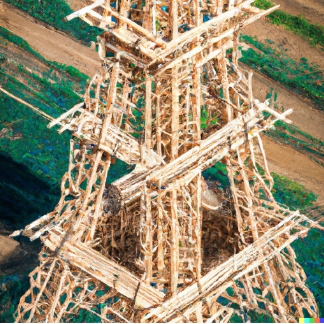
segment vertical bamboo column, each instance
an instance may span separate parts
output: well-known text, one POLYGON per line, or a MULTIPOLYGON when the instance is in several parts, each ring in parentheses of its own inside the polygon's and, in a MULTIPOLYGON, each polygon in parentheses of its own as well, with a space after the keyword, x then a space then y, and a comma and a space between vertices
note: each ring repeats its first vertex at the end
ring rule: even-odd
POLYGON ((222 12, 223 8, 224 0, 218 0, 217 3, 217 16, 219 16, 222 12))
POLYGON ((253 107, 253 93, 252 82, 253 72, 251 71, 249 71, 248 76, 248 84, 249 88, 248 89, 249 93, 249 97, 248 97, 250 109, 254 108, 253 107))
POLYGON ((178 67, 176 64, 176 66, 172 68, 172 91, 171 122, 171 137, 172 135, 171 142, 171 160, 175 160, 178 156, 179 136, 179 105, 179 99, 180 93, 179 89, 178 72, 178 67))
POLYGON ((107 96, 107 102, 105 114, 105 118, 103 122, 103 125, 101 130, 100 137, 99 149, 102 149, 102 145, 104 144, 106 133, 107 135, 108 125, 110 124, 111 120, 111 112, 110 112, 112 104, 114 103, 116 96, 117 82, 119 73, 120 65, 119 61, 115 62, 113 67, 107 96))
POLYGON ((160 81, 156 80, 156 92, 155 90, 156 96, 156 140, 156 144, 157 154, 160 156, 162 156, 162 152, 161 133, 161 128, 163 120, 163 115, 161 115, 160 93, 160 88, 161 84, 160 81))
POLYGON ((198 281, 201 277, 201 266, 202 262, 201 245, 202 224, 201 203, 201 189, 202 185, 201 178, 201 171, 197 176, 197 181, 196 186, 197 184, 197 191, 196 196, 197 194, 197 198, 196 204, 197 202, 196 208, 197 222, 195 230, 196 234, 197 245, 196 268, 196 273, 197 279, 198 281))
MULTIPOLYGON (((195 260, 196 266, 196 274, 198 281, 201 276, 201 265, 202 261, 201 250, 201 232, 202 226, 201 203, 201 185, 202 187, 201 178, 201 172, 197 175, 196 188, 196 214, 197 216, 195 229, 196 245, 196 256, 195 260)), ((201 126, 200 128, 201 119, 201 67, 195 66, 194 71, 194 87, 196 99, 196 102, 194 106, 194 111, 196 131, 194 140, 200 141, 201 137, 201 126)), ((195 9, 196 27, 200 26, 200 0, 194 0, 195 9)), ((199 59, 199 54, 196 58, 196 64, 199 59)), ((199 44, 199 38, 197 37, 196 43, 199 44)))
POLYGON ((176 39, 178 36, 178 5, 177 0, 171 0, 170 21, 172 28, 172 39, 176 39))
MULTIPOLYGON (((222 50, 221 54, 220 55, 219 62, 221 65, 221 78, 223 89, 224 99, 226 99, 230 103, 229 86, 228 77, 226 61, 226 50, 222 50)), ((229 122, 233 120, 233 109, 230 105, 226 103, 226 109, 228 121, 229 122)))
MULTIPOLYGON (((193 106, 193 117, 195 124, 195 131, 194 138, 195 142, 200 140, 200 129, 201 107, 201 67, 194 66, 194 76, 193 81, 194 89, 195 103, 193 106)), ((194 10, 196 22, 196 23, 197 28, 200 24, 200 13, 199 0, 195 0, 194 3, 194 10)), ((199 44, 199 37, 196 38, 196 43, 199 44)), ((196 61, 198 59, 197 55, 196 57, 196 61)))
POLYGON ((152 99, 151 101, 152 95, 152 81, 151 79, 147 74, 145 83, 146 89, 146 93, 145 114, 145 145, 148 152, 151 150, 152 146, 152 99))
MULTIPOLYGON (((130 7, 130 0, 122 0, 120 7, 120 15, 125 16, 123 17, 127 17, 127 13, 130 7)), ((127 30, 127 24, 123 23, 125 22, 120 21, 119 23, 119 27, 124 28, 122 29, 127 30)))
MULTIPOLYGON (((176 190, 172 189, 170 198, 171 204, 171 244, 170 251, 171 273, 170 283, 171 293, 173 297, 177 294, 178 274, 179 252, 178 222, 177 205, 177 197, 176 190)), ((171 95, 172 95, 171 116, 171 160, 178 158, 179 134, 179 107, 180 109, 179 100, 180 93, 179 89, 178 72, 179 69, 177 65, 172 68, 171 95)), ((177 5, 177 2, 173 0, 172 3, 172 13, 174 14, 175 9, 177 5)), ((173 35, 178 34, 174 32, 173 35)))
POLYGON ((179 247, 178 226, 177 203, 177 194, 176 189, 173 188, 171 192, 171 200, 170 198, 171 204, 171 245, 170 249, 171 277, 170 287, 171 291, 171 295, 174 296, 177 294, 178 275, 179 269, 178 271, 179 265, 179 247))
POLYGON ((145 195, 146 209, 146 220, 145 229, 146 233, 145 238, 145 246, 146 250, 145 257, 146 279, 146 283, 148 283, 149 284, 152 278, 152 270, 153 242, 152 224, 151 203, 151 199, 148 194, 146 186, 145 187, 145 191, 143 194, 145 195))
POLYGON ((156 24, 156 0, 152 0, 152 9, 151 13, 152 19, 152 33, 155 37, 157 35, 156 24))
POLYGON ((235 1, 236 0, 229 0, 228 3, 228 10, 232 9, 234 7, 235 1))
POLYGON ((153 9, 153 5, 155 10, 155 7, 152 0, 146 0, 145 3, 145 5, 143 9, 146 13, 143 18, 142 27, 149 31, 149 32, 153 32, 154 29, 156 29, 155 26, 155 19, 154 21, 155 12, 153 9))
POLYGON ((163 240, 164 242, 163 233, 163 217, 161 191, 162 181, 163 180, 159 179, 158 184, 158 196, 157 200, 158 204, 158 211, 157 226, 158 226, 157 230, 158 250, 158 267, 159 277, 163 277, 164 269, 164 253, 163 240))
POLYGON ((244 187, 245 195, 245 197, 247 201, 248 207, 247 205, 248 213, 248 218, 250 225, 252 233, 253 239, 255 242, 259 237, 256 222, 254 219, 254 215, 252 207, 253 207, 253 202, 252 197, 253 193, 251 192, 248 175, 244 169, 243 161, 242 160, 240 154, 239 149, 237 149, 237 156, 238 162, 241 168, 240 173, 242 175, 244 187))
MULTIPOLYGON (((96 205, 93 219, 91 222, 90 239, 93 240, 94 238, 97 223, 100 215, 100 210, 101 200, 100 198, 100 202, 98 198, 98 200, 96 203, 96 205)), ((100 188, 98 193, 98 197, 102 197, 104 191, 106 180, 108 175, 108 171, 110 167, 111 160, 110 156, 107 156, 107 161, 105 162, 104 169, 104 174, 103 172, 100 188)))

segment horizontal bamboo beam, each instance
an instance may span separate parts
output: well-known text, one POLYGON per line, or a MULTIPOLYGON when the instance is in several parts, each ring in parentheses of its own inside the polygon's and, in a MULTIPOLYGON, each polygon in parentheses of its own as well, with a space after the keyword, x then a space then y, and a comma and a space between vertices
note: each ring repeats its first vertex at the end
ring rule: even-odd
POLYGON ((280 246, 270 250, 270 242, 275 241, 281 235, 287 233, 301 223, 309 220, 304 215, 300 215, 298 211, 296 211, 270 230, 256 241, 237 254, 232 257, 225 262, 209 272, 196 283, 186 288, 176 296, 168 300, 158 307, 151 309, 142 319, 143 322, 147 322, 154 317, 154 322, 165 322, 177 314, 183 312, 189 306, 193 307, 196 302, 211 295, 220 294, 219 288, 224 291, 231 286, 233 281, 249 273, 265 261, 270 260, 282 250, 301 235, 305 234, 309 229, 309 224, 305 229, 291 235, 288 240, 283 240, 280 246))
MULTIPOLYGON (((136 306, 143 308, 151 307, 162 302, 164 298, 164 293, 161 292, 142 281, 125 268, 102 255, 81 242, 73 243, 67 240, 59 252, 60 257, 64 260, 68 260, 72 265, 81 269, 93 277, 119 292, 123 295, 131 299, 135 299, 134 302, 136 306)), ((44 241, 44 244, 49 248, 54 251, 56 250, 63 238, 52 231, 44 241)))
POLYGON ((149 168, 162 164, 162 158, 151 149, 144 148, 144 157, 139 143, 134 137, 123 131, 119 128, 111 124, 108 124, 105 139, 103 143, 99 143, 99 137, 92 132, 89 134, 84 131, 82 127, 76 131, 75 129, 75 125, 84 125, 85 117, 97 124, 98 129, 100 130, 102 126, 102 120, 82 108, 83 103, 75 105, 75 106, 51 122, 48 126, 50 128, 56 125, 61 125, 60 133, 68 129, 74 131, 74 135, 79 138, 88 140, 93 144, 98 146, 99 150, 103 150, 111 155, 115 156, 119 159, 130 165, 139 164, 145 159, 145 165, 149 168), (69 122, 65 119, 74 117, 72 116, 77 112, 81 113, 80 117, 77 117, 73 122, 69 122))
MULTIPOLYGON (((158 54, 158 57, 148 64, 147 67, 148 68, 164 58, 169 55, 179 47, 183 46, 182 45, 191 41, 196 37, 202 34, 211 27, 216 24, 217 25, 230 18, 242 10, 242 11, 246 11, 243 5, 248 5, 253 1, 248 1, 243 3, 238 7, 233 9, 226 12, 191 30, 183 34, 175 40, 174 40, 167 44, 166 48, 158 54)), ((248 25, 252 23, 258 19, 278 9, 279 5, 257 13, 253 16, 242 22, 242 27, 248 25)), ((209 40, 209 43, 213 43, 217 42, 226 37, 233 34, 235 28, 231 28, 219 35, 209 40)))
MULTIPOLYGON (((183 181, 186 175, 191 178, 200 172, 206 169, 224 157, 229 151, 237 148, 245 142, 247 137, 250 139, 260 132, 272 126, 275 120, 260 128, 258 124, 263 117, 257 117, 265 110, 271 112, 274 111, 265 104, 259 104, 256 99, 255 105, 259 108, 237 118, 206 139, 201 141, 198 146, 191 149, 176 159, 167 164, 154 169, 154 170, 145 172, 140 175, 137 174, 134 181, 130 183, 131 176, 128 175, 114 182, 114 185, 118 186, 124 198, 131 200, 136 197, 143 183, 147 181, 156 181, 161 178, 164 184, 176 181, 183 181), (227 144, 229 136, 233 143, 227 144), (248 128, 248 133, 245 132, 248 128)), ((289 114, 293 111, 291 109, 281 114, 273 114, 277 119, 286 120, 285 116, 289 114)))
POLYGON ((114 17, 118 19, 144 36, 149 40, 153 42, 160 47, 165 48, 166 44, 161 38, 157 37, 138 24, 127 18, 122 15, 114 9, 109 6, 104 5, 105 1, 103 0, 99 0, 93 4, 83 8, 67 16, 66 16, 65 20, 69 21, 77 17, 83 16, 88 13, 97 19, 106 19, 93 10, 98 7, 102 7, 114 17))

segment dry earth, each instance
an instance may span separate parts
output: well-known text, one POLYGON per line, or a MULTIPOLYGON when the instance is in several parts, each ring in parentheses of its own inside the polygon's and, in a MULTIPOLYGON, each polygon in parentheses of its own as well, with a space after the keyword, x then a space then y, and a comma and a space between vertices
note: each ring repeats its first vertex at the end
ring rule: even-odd
MULTIPOLYGON (((260 73, 253 71, 253 92, 255 97, 262 101, 266 99, 266 95, 270 92, 270 88, 279 95, 276 102, 279 108, 283 106, 286 110, 292 107, 293 113, 288 118, 292 120, 293 124, 303 131, 323 141, 324 141, 324 112, 320 111, 313 106, 311 101, 303 98, 297 94, 291 91, 272 79, 260 73)), ((246 65, 245 68, 249 69, 246 65)))
MULTIPOLYGON (((266 44, 267 44, 266 40, 269 39, 275 43, 275 45, 282 49, 282 51, 294 60, 298 61, 302 58, 308 58, 310 63, 311 62, 319 66, 321 70, 324 70, 324 62, 323 57, 324 53, 321 49, 314 46, 311 46, 307 40, 292 32, 287 30, 282 26, 272 24, 269 20, 265 19, 261 19, 247 26, 242 29, 242 34, 247 34, 251 36, 256 36, 258 40, 266 44)), ((324 24, 324 18, 322 22, 324 24)))
POLYGON ((301 14, 308 20, 315 24, 324 24, 324 0, 274 0, 273 2, 280 5, 280 9, 289 13, 296 16, 301 14))
POLYGON ((0 264, 5 260, 6 260, 13 254, 15 250, 19 245, 19 243, 15 241, 15 240, 11 238, 6 236, 0 235, 0 264))
POLYGON ((275 172, 297 182, 298 182, 314 192, 315 194, 319 195, 317 202, 318 205, 324 203, 324 168, 313 161, 307 158, 302 154, 288 146, 284 145, 280 145, 272 141, 267 137, 263 135, 263 142, 269 166, 270 171, 275 172))
POLYGON ((15 240, 7 236, 12 233, 12 228, 6 226, 0 223, 0 276, 10 274, 21 273, 29 270, 33 267, 37 265, 38 261, 38 253, 40 249, 40 242, 35 241, 31 243, 27 237, 21 237, 15 240))
MULTIPOLYGON (((5 14, 0 14, 1 25, 23 38, 37 51, 47 59, 73 66, 90 76, 96 72, 99 62, 97 55, 93 50, 79 43, 68 36, 56 31, 8 4, 4 4, 5 14)), ((271 170, 299 182, 309 189, 320 195, 320 201, 324 201, 324 169, 303 155, 289 147, 279 145, 265 137, 264 139, 271 170)), ((279 103, 286 108, 294 107, 294 113, 290 117, 299 128, 322 140, 324 136, 323 130, 324 116, 322 112, 313 109, 311 103, 286 89, 276 82, 255 72, 254 81, 254 94, 262 100, 271 86, 278 93, 279 103)), ((309 49, 301 38, 281 28, 273 27, 268 22, 263 21, 257 24, 252 25, 248 31, 250 35, 257 35, 261 39, 270 38, 278 44, 286 41, 285 47, 294 46, 301 49, 295 53, 296 57, 309 56, 310 61, 313 61, 313 56, 318 64, 323 65, 318 56, 318 50, 313 48, 309 49)), ((83 6, 84 1, 69 0, 71 7, 76 10, 83 6)), ((317 18, 322 17, 320 11, 312 18, 317 18)), ((277 1, 289 4, 289 0, 277 1)), ((300 2, 295 2, 298 8, 300 2)), ((311 3, 316 1, 307 1, 311 3)))
POLYGON ((100 63, 97 53, 92 49, 81 44, 63 33, 56 31, 51 27, 30 16, 6 3, 3 3, 4 11, 0 13, 0 25, 27 41, 34 49, 47 59, 51 61, 56 61, 64 64, 73 66, 77 68, 82 72, 90 76, 94 75, 96 72, 100 63))

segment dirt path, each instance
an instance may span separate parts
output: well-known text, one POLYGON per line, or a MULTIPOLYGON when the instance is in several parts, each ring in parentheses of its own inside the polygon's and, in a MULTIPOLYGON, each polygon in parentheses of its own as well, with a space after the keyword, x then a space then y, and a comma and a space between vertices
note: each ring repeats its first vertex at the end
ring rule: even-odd
POLYGON ((0 235, 0 264, 4 262, 6 260, 13 254, 15 250, 19 245, 20 244, 13 239, 9 237, 2 235, 0 235))
POLYGON ((319 24, 324 25, 324 0, 274 0, 273 2, 276 4, 280 4, 280 9, 289 13, 296 16, 302 14, 306 19, 315 24, 319 24))
MULTIPOLYGON (((291 32, 287 30, 283 27, 272 24, 266 19, 261 19, 249 25, 242 29, 242 34, 247 34, 251 36, 256 36, 260 42, 267 44, 266 40, 269 39, 274 42, 277 47, 282 49, 286 54, 294 60, 298 62, 303 57, 308 59, 309 63, 313 63, 319 66, 321 70, 324 70, 324 61, 323 59, 324 51, 320 49, 310 45, 308 41, 300 36, 291 32)), ((324 17, 323 22, 324 24, 324 17)))
POLYGON ((302 154, 287 146, 280 145, 272 141, 264 135, 263 137, 263 141, 269 165, 270 170, 284 176, 301 184, 319 196, 317 203, 324 203, 324 169, 316 163, 307 158, 302 154))
POLYGON ((92 1, 80 0, 65 0, 65 2, 69 5, 71 9, 75 11, 79 10, 92 3, 92 1))
POLYGON ((91 76, 94 75, 98 68, 100 61, 97 54, 94 50, 87 47, 60 32, 55 31, 52 27, 46 27, 36 22, 38 21, 32 17, 8 4, 3 2, 4 11, 0 13, 0 25, 26 40, 34 49, 47 59, 51 61, 56 61, 68 65, 74 66, 87 75, 91 76))
MULTIPOLYGON (((323 141, 324 141, 324 113, 314 108, 313 107, 311 101, 303 98, 291 91, 272 79, 265 76, 264 75, 253 70, 253 92, 255 97, 262 101, 266 99, 266 94, 270 92, 271 87, 278 95, 277 103, 280 108, 282 106, 286 109, 293 108, 293 113, 288 118, 292 120, 295 126, 315 137, 323 141)), ((249 67, 244 65, 245 69, 249 67)))

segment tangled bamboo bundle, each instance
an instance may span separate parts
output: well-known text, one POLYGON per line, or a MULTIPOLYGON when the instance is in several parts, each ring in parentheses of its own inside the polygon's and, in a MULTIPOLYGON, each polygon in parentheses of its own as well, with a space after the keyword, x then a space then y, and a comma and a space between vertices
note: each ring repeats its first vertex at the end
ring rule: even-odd
POLYGON ((102 28, 104 32, 98 39, 98 52, 103 64, 86 89, 84 101, 51 122, 49 126, 60 125, 60 132, 71 130, 69 170, 62 179, 62 196, 54 211, 25 227, 31 239, 41 238, 44 246, 40 256, 40 265, 30 275, 31 287, 21 299, 16 315, 16 321, 51 322, 69 321, 82 309, 95 314, 104 322, 227 322, 235 312, 247 322, 249 309, 271 315, 276 322, 294 322, 307 311, 312 318, 317 316, 317 305, 305 282, 305 274, 296 261, 290 243, 298 237, 305 236, 311 227, 320 227, 317 221, 278 205, 271 194, 273 181, 269 171, 260 133, 273 126, 276 120, 290 122, 286 117, 292 110, 280 114, 252 97, 252 75, 238 68, 240 29, 272 11, 278 7, 263 11, 251 6, 252 0, 155 1, 124 0, 113 2, 100 0, 68 16, 68 20, 79 17, 91 25, 102 28), (206 185, 201 173, 220 160, 226 164, 231 188, 229 194, 206 201, 206 185), (132 172, 107 186, 106 182, 112 156, 137 166, 132 172), (228 204, 219 205, 220 200, 228 200, 228 204))

